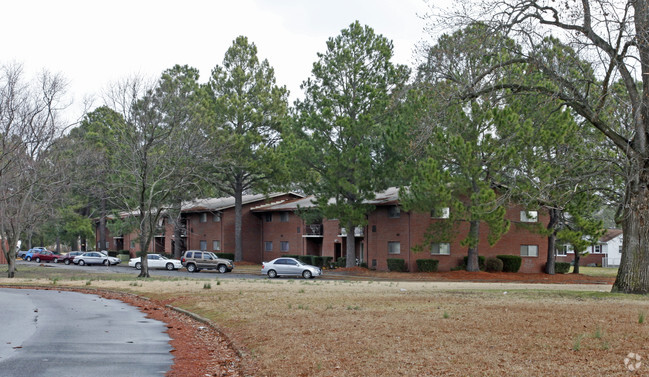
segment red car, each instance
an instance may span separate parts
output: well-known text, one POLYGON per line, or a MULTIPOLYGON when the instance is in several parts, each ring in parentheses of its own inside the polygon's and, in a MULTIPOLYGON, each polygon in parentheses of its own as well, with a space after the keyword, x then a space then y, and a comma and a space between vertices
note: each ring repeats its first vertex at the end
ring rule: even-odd
POLYGON ((59 263, 60 262, 62 262, 68 265, 73 262, 74 258, 79 255, 83 254, 83 252, 81 251, 72 251, 60 257, 59 263))
POLYGON ((58 263, 61 258, 62 261, 63 257, 63 256, 54 253, 50 251, 45 250, 33 254, 31 258, 31 260, 36 261, 34 262, 40 263, 41 261, 46 262, 51 262, 58 263))

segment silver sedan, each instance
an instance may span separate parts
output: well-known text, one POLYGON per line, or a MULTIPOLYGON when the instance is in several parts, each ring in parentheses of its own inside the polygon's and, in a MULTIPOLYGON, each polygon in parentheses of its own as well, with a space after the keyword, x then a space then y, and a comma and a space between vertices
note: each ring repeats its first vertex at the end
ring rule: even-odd
POLYGON ((307 279, 322 275, 322 270, 318 267, 306 264, 294 258, 281 257, 268 262, 262 262, 261 274, 267 274, 269 278, 274 278, 278 276, 301 276, 307 279))
POLYGON ((102 264, 106 266, 119 264, 122 261, 118 258, 109 256, 105 254, 98 252, 86 252, 82 254, 74 257, 73 263, 81 266, 85 265, 96 264, 102 264))
MULTIPOLYGON (((158 254, 147 254, 147 262, 148 268, 164 268, 168 270, 180 269, 182 266, 181 261, 176 259, 170 259, 158 254)), ((141 257, 130 259, 128 265, 135 268, 139 270, 141 269, 141 257)))

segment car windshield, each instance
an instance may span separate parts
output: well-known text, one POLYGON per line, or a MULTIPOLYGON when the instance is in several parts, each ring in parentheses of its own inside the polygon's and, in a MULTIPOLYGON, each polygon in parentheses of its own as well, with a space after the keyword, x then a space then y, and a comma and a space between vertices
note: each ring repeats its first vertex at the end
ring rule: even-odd
POLYGON ((159 259, 168 260, 168 258, 162 255, 161 256, 160 254, 159 259))
POLYGON ((219 258, 213 253, 209 253, 209 254, 212 258, 213 259, 215 260, 219 258))

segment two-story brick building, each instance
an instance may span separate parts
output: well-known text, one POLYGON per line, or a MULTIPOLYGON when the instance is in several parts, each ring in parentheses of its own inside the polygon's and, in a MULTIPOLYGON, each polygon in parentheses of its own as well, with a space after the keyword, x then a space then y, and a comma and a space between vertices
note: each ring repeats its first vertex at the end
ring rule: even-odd
MULTIPOLYGON (((403 211, 399 205, 398 189, 392 188, 378 195, 370 202, 375 208, 367 217, 367 225, 353 230, 355 235, 357 258, 373 269, 387 270, 387 258, 399 258, 404 260, 409 271, 416 271, 416 259, 438 259, 440 271, 447 271, 461 264, 468 248, 459 243, 468 233, 468 222, 458 222, 454 223, 451 241, 427 239, 425 235, 431 223, 448 221, 448 209, 436 214, 430 213, 403 211)), ((242 216, 243 248, 243 260, 252 262, 268 261, 283 255, 311 255, 330 256, 336 259, 346 254, 346 229, 340 227, 337 220, 322 219, 308 224, 297 214, 299 210, 314 206, 314 198, 291 193, 267 195, 245 195, 242 216)), ((220 252, 234 253, 234 198, 219 198, 199 200, 182 205, 182 212, 186 230, 182 241, 185 249, 196 249, 220 252)), ((480 231, 479 255, 487 257, 503 254, 522 255, 523 261, 520 272, 542 272, 547 256, 547 238, 529 230, 529 223, 547 223, 547 216, 525 211, 521 207, 513 206, 507 210, 506 217, 512 224, 509 231, 492 247, 487 242, 487 224, 482 224, 480 231)), ((172 228, 166 222, 160 226, 165 231, 157 236, 151 251, 171 253, 173 238, 172 228)), ((137 250, 137 243, 131 243, 129 249, 132 254, 137 250)), ((134 239, 134 235, 112 237, 115 239, 134 239)), ((115 247, 121 244, 114 242, 115 247)))

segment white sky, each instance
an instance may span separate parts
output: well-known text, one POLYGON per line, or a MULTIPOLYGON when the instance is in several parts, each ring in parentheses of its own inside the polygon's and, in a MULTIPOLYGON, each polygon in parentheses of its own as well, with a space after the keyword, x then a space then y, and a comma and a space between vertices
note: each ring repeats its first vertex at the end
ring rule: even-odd
POLYGON ((63 74, 69 82, 69 93, 78 105, 84 97, 98 94, 110 83, 137 74, 156 78, 166 69, 176 64, 185 64, 199 69, 202 83, 206 81, 214 65, 221 64, 225 52, 237 36, 244 35, 257 46, 259 58, 266 59, 275 70, 278 85, 287 85, 292 100, 303 97, 298 85, 309 76, 317 52, 324 52, 326 39, 337 35, 357 19, 394 42, 395 62, 412 66, 415 61, 414 48, 417 42, 427 38, 423 30, 425 23, 420 17, 428 10, 424 0, 186 0, 179 1, 163 0, 5 0, 0 11, 0 64, 15 62, 23 64, 28 77, 43 69, 63 74))

